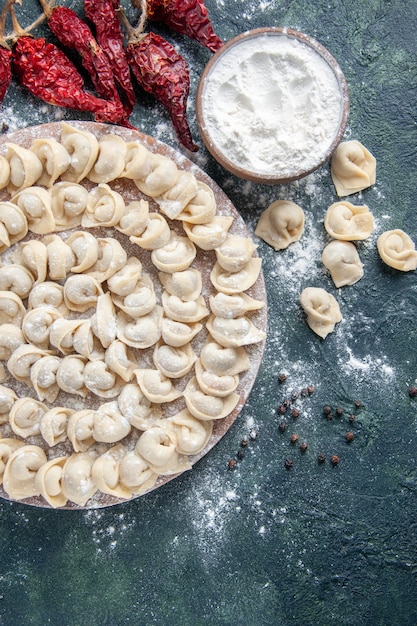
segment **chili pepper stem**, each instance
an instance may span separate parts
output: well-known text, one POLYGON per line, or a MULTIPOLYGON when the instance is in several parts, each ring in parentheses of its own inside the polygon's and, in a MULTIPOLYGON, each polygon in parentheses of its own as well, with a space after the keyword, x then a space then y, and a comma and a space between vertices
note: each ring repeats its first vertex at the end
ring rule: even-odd
POLYGON ((144 31, 147 17, 146 6, 146 0, 142 0, 141 4, 142 10, 141 16, 136 27, 133 27, 127 17, 123 7, 120 6, 117 10, 120 19, 126 31, 127 39, 128 44, 133 43, 137 43, 141 41, 146 35, 144 31))
MULTIPOLYGON (((7 2, 4 10, 6 10, 4 17, 4 23, 6 19, 7 12, 10 12, 12 23, 13 31, 10 35, 4 36, 4 43, 8 40, 15 41, 22 36, 30 36, 30 32, 40 24, 43 22, 46 16, 42 13, 38 18, 27 27, 23 29, 17 19, 14 7, 15 4, 21 4, 21 0, 7 0, 7 2)), ((1 36, 1 29, 0 31, 0 38, 1 36)))

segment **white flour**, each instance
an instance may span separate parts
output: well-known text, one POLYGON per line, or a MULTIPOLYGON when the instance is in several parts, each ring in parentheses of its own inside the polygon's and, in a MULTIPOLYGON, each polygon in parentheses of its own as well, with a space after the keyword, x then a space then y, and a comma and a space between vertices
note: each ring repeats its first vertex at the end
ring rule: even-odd
POLYGON ((268 175, 275 174, 290 175, 301 169, 306 170, 314 168, 327 151, 337 133, 343 106, 342 97, 336 76, 323 58, 311 47, 291 37, 274 33, 243 40, 217 61, 205 81, 202 98, 205 115, 205 128, 214 144, 220 148, 231 162, 255 172, 268 175))

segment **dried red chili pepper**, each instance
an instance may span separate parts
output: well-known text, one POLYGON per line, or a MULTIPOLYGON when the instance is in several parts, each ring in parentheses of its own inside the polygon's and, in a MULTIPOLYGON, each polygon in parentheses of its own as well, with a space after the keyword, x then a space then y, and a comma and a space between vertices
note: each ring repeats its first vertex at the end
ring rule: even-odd
POLYGON ((175 130, 180 141, 189 151, 197 151, 198 147, 194 144, 186 116, 187 99, 189 94, 190 80, 188 68, 186 61, 175 49, 172 45, 161 36, 151 32, 143 33, 138 29, 133 29, 122 11, 121 16, 128 32, 128 43, 126 49, 126 53, 129 65, 139 85, 147 92, 151 94, 164 105, 170 116, 175 130))
POLYGON ((136 99, 132 83, 130 69, 127 61, 124 44, 124 35, 122 30, 117 12, 120 7, 120 0, 84 0, 84 7, 86 16, 95 26, 95 33, 97 41, 108 57, 114 78, 121 92, 124 103, 126 114, 130 115, 133 109, 136 99))
POLYGON ((89 27, 73 10, 63 6, 52 7, 52 2, 47 4, 46 0, 40 0, 41 5, 48 20, 48 25, 51 31, 64 46, 79 53, 81 57, 83 66, 87 71, 98 94, 105 99, 113 102, 118 112, 112 122, 133 128, 128 121, 116 87, 112 70, 107 56, 94 37, 89 27))
POLYGON ((10 12, 15 33, 15 42, 12 49, 12 61, 13 67, 22 85, 28 89, 33 95, 51 104, 76 110, 92 112, 97 122, 113 122, 120 114, 120 107, 113 102, 99 98, 83 90, 84 83, 83 79, 74 65, 58 47, 42 38, 34 38, 26 34, 17 21, 13 6, 10 6, 10 12))
MULTIPOLYGON (((203 0, 147 0, 147 14, 149 20, 161 22, 173 30, 199 42, 213 52, 217 50, 223 45, 223 41, 216 35, 209 17, 208 12, 203 0)), ((140 9, 140 0, 132 0, 132 4, 140 9)))
POLYGON ((5 96, 10 84, 11 80, 11 50, 0 43, 0 104, 1 104, 5 96))

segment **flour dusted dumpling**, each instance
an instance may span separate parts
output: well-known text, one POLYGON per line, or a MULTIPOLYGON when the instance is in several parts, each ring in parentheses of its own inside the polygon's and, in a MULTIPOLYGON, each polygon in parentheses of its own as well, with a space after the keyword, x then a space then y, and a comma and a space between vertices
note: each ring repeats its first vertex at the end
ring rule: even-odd
POLYGON ((329 271, 336 287, 341 287, 347 285, 352 285, 358 281, 363 275, 363 266, 356 248, 353 243, 346 241, 334 240, 325 247, 322 254, 322 261, 324 265, 329 271))
POLYGON ((176 449, 176 442, 162 426, 155 426, 142 433, 136 445, 135 450, 138 453, 148 462, 150 468, 157 474, 171 475, 191 468, 191 464, 185 455, 179 455, 176 449))
POLYGON ((216 202, 213 190, 205 183, 197 180, 197 192, 177 217, 177 219, 190 224, 202 224, 212 222, 216 214, 216 202))
POLYGON ((45 306, 49 307, 51 306, 57 309, 65 317, 69 311, 64 299, 64 289, 62 285, 51 281, 47 281, 43 283, 35 284, 30 293, 28 299, 28 308, 32 309, 45 306))
POLYGON ((51 447, 53 447, 67 439, 67 428, 68 420, 75 411, 72 409, 62 406, 56 406, 46 411, 42 416, 40 422, 40 433, 45 441, 51 447))
POLYGON ((79 129, 65 122, 61 122, 61 144, 66 149, 70 156, 70 164, 66 171, 62 174, 62 179, 72 182, 78 183, 85 178, 95 162, 98 154, 98 142, 95 136, 91 132, 79 129))
POLYGON ((42 174, 43 168, 42 163, 38 157, 30 150, 13 143, 6 143, 7 150, 6 157, 9 163, 10 171, 9 181, 7 187, 8 193, 12 194, 32 185, 39 179, 42 174))
POLYGON ((315 333, 324 339, 329 333, 333 332, 336 324, 342 320, 342 315, 340 311, 339 305, 334 296, 330 294, 321 288, 309 287, 303 290, 300 296, 300 303, 307 316, 307 324, 315 333))
POLYGON ((135 383, 130 383, 124 386, 117 400, 120 412, 126 417, 132 426, 142 431, 146 430, 155 424, 157 420, 161 418, 162 414, 160 405, 153 405, 143 393, 139 385, 135 383))
POLYGON ((157 479, 158 474, 152 471, 147 462, 142 456, 135 451, 129 451, 120 461, 119 469, 120 475, 120 481, 132 494, 137 495, 145 493, 153 487, 157 479))
POLYGON ((245 293, 229 294, 219 292, 210 296, 210 307, 213 314, 219 317, 230 318, 239 317, 250 311, 259 310, 265 306, 265 302, 254 299, 245 293))
POLYGON ((75 256, 75 264, 71 269, 72 272, 77 273, 85 272, 95 265, 99 257, 99 244, 97 239, 94 235, 87 231, 75 231, 65 242, 70 246, 75 256))
POLYGON ((84 409, 74 412, 69 416, 67 424, 67 435, 72 445, 75 452, 86 452, 95 442, 93 435, 94 417, 95 411, 91 409, 84 409))
POLYGON ((70 156, 65 148, 60 142, 53 138, 37 138, 32 143, 30 150, 37 156, 41 163, 43 170, 41 176, 36 180, 37 184, 47 187, 51 187, 55 182, 67 169, 70 165, 71 160, 70 156))
POLYGON ((8 184, 10 179, 10 167, 9 162, 5 156, 1 155, 0 156, 0 189, 4 189, 8 184))
POLYGON ((210 339, 203 347, 200 354, 201 363, 205 369, 220 376, 233 376, 243 372, 249 369, 250 363, 248 354, 244 347, 226 347, 210 339))
POLYGON ((25 438, 37 435, 40 433, 40 423, 43 415, 47 412, 48 408, 45 404, 38 400, 28 397, 24 397, 16 400, 10 410, 9 419, 10 426, 13 432, 20 437, 25 438))
POLYGON ((147 225, 149 218, 149 204, 146 200, 131 201, 125 208, 124 214, 115 228, 124 234, 130 236, 140 236, 144 231, 147 225))
POLYGON ((250 261, 256 249, 256 246, 250 238, 246 237, 228 234, 227 238, 225 240, 215 251, 216 257, 219 264, 222 268, 228 272, 238 272, 244 268, 250 261))
MULTIPOLYGON (((79 319, 66 319, 61 316, 57 316, 53 321, 51 317, 51 323, 48 328, 46 323, 45 325, 44 340, 48 339, 48 343, 64 355, 68 355, 72 353, 74 349, 73 343, 74 339, 74 333, 84 321, 79 319)), ((35 321, 36 319, 36 314, 41 316, 40 319, 48 321, 49 307, 40 307, 36 309, 33 309, 30 313, 35 314, 35 321)), ((40 347, 46 347, 42 343, 40 347)), ((52 309, 52 311, 56 311, 56 309, 52 309)))
POLYGON ((173 435, 172 437, 176 442, 176 449, 178 453, 186 455, 193 455, 203 451, 211 436, 214 423, 209 420, 204 421, 196 419, 187 409, 185 409, 162 421, 161 426, 167 430, 172 430, 173 435))
POLYGON ((27 298, 31 290, 34 283, 34 278, 28 269, 19 264, 11 264, 0 267, 0 291, 12 291, 22 299, 27 298))
POLYGON ((258 329, 248 317, 242 316, 228 319, 212 315, 207 321, 206 325, 207 329, 211 335, 217 342, 225 347, 239 347, 261 342, 265 340, 266 336, 264 331, 258 329))
POLYGON ((161 211, 170 219, 177 219, 179 215, 194 197, 198 190, 197 180, 192 172, 181 170, 178 172, 176 182, 163 193, 155 198, 156 201, 161 211))
POLYGON ((162 303, 165 315, 174 321, 183 322, 188 324, 198 322, 209 315, 209 311, 205 303, 204 297, 201 295, 196 300, 188 301, 183 300, 177 296, 169 294, 166 290, 162 295, 162 303))
POLYGON ((128 435, 131 429, 130 421, 120 412, 117 401, 112 401, 103 404, 95 411, 93 419, 93 436, 96 441, 106 443, 114 443, 119 441, 128 435))
POLYGON ((62 481, 63 469, 67 459, 67 456, 62 456, 51 459, 41 466, 38 471, 35 478, 35 487, 52 508, 64 507, 67 502, 67 497, 63 494, 61 482, 62 481))
POLYGON ((168 378, 157 369, 139 369, 135 372, 137 381, 145 397, 151 402, 159 404, 167 402, 171 402, 181 397, 181 392, 176 389, 170 379, 168 378))
POLYGON ((129 499, 132 494, 128 488, 120 482, 120 462, 128 452, 122 444, 118 444, 109 449, 95 460, 92 469, 92 479, 101 492, 120 498, 129 499))
POLYGON ((55 222, 55 231, 60 231, 72 228, 77 227, 81 224, 81 219, 87 205, 87 201, 89 194, 88 190, 78 183, 66 181, 61 181, 53 185, 49 190, 51 198, 51 207, 55 222))
POLYGON ((81 452, 72 454, 66 461, 63 468, 61 482, 62 492, 67 499, 83 507, 87 502, 97 491, 97 487, 92 478, 92 468, 96 455, 90 452, 81 452))
POLYGON ((155 307, 157 302, 152 279, 148 274, 143 273, 141 277, 127 294, 123 295, 119 295, 113 294, 112 298, 115 305, 128 316, 135 318, 139 318, 152 312, 155 307))
POLYGON ((195 375, 199 386, 205 394, 222 397, 228 396, 237 389, 240 380, 238 375, 219 375, 204 368, 200 359, 195 363, 195 375))
POLYGON ((30 378, 32 386, 36 393, 39 400, 41 401, 45 400, 51 404, 55 402, 60 390, 56 380, 56 374, 61 362, 61 358, 54 355, 47 355, 37 360, 32 366, 30 370, 30 378))
POLYGON ((7 362, 7 367, 12 376, 19 381, 30 385, 30 369, 35 362, 42 357, 51 354, 51 352, 37 347, 31 344, 24 343, 14 350, 7 362))
POLYGON ((86 228, 97 227, 112 227, 119 223, 125 212, 125 204, 122 195, 117 192, 105 183, 101 183, 89 192, 87 202, 86 208, 83 214, 81 222, 82 226, 86 228))
POLYGON ((170 228, 164 217, 158 213, 149 213, 146 226, 143 232, 138 236, 134 235, 130 236, 130 241, 136 244, 140 247, 147 250, 155 250, 166 245, 169 242, 171 234, 170 228))
POLYGON ((107 237, 103 238, 98 238, 98 257, 95 263, 88 269, 86 273, 94 278, 101 283, 105 281, 125 265, 127 258, 127 254, 119 241, 111 237, 107 237))
POLYGON ((98 154, 94 164, 86 176, 94 183, 107 183, 119 178, 125 167, 126 144, 122 138, 114 134, 110 133, 102 136, 98 144, 98 154))
POLYGON ((163 155, 159 154, 150 153, 151 171, 147 174, 145 178, 134 179, 135 183, 142 193, 152 198, 155 198, 163 194, 174 186, 178 177, 178 170, 176 165, 173 160, 163 155))
POLYGON ((187 269, 187 270, 170 273, 159 272, 158 275, 160 282, 168 293, 179 298, 185 302, 194 301, 201 295, 202 287, 202 279, 200 271, 193 268, 187 269))
POLYGON ((5 468, 8 461, 12 453, 16 450, 24 445, 24 443, 22 440, 9 437, 7 438, 0 438, 0 484, 2 484, 5 468))
POLYGON ((172 230, 168 243, 157 250, 152 251, 151 258, 152 262, 156 268, 164 272, 169 273, 185 270, 191 265, 195 258, 196 254, 196 249, 193 243, 186 237, 181 237, 172 230))
POLYGON ((133 351, 129 350, 125 343, 119 340, 115 340, 106 348, 104 359, 106 364, 110 370, 114 372, 126 382, 128 382, 134 378, 134 370, 138 368, 138 364, 133 351))
POLYGON ((107 292, 98 296, 95 313, 91 317, 91 327, 94 333, 104 348, 108 348, 116 338, 116 316, 114 304, 110 293, 107 292))
POLYGON ((107 279, 107 286, 112 293, 121 296, 126 296, 133 292, 142 278, 142 263, 137 257, 129 257, 125 265, 107 279))
POLYGON ((0 326, 0 360, 7 360, 14 351, 20 346, 26 342, 22 331, 20 327, 10 323, 5 323, 0 326))
POLYGON ((82 274, 69 276, 65 282, 63 289, 65 303, 70 311, 84 312, 91 308, 96 306, 98 298, 103 292, 101 285, 92 275, 82 274))
POLYGON ((42 349, 48 349, 50 346, 50 333, 52 325, 58 320, 62 320, 62 316, 56 308, 46 306, 44 307, 40 307, 27 311, 22 321, 22 330, 24 337, 28 343, 31 343, 42 349))
POLYGON ((100 360, 95 360, 86 362, 84 369, 84 382, 87 389, 96 395, 103 398, 114 398, 119 394, 123 385, 122 380, 115 372, 111 371, 105 362, 100 360))
POLYGON ((13 451, 8 460, 5 469, 3 479, 3 485, 6 492, 11 499, 19 500, 39 495, 39 489, 35 484, 36 475, 39 468, 47 462, 47 458, 43 449, 35 445, 23 445, 13 451))
POLYGON ((56 379, 60 389, 70 394, 75 394, 85 398, 88 394, 88 390, 84 383, 84 371, 87 360, 83 356, 70 354, 62 359, 56 374, 56 379))
POLYGON ((190 344, 177 348, 161 343, 156 346, 153 355, 154 366, 166 377, 175 379, 180 378, 190 371, 197 359, 197 357, 190 344))
POLYGON ((0 253, 2 253, 12 245, 25 237, 28 231, 28 222, 24 211, 14 203, 9 201, 0 202, 0 253))
POLYGON ((184 398, 188 411, 196 418, 204 421, 222 419, 231 413, 236 407, 239 401, 240 397, 236 392, 223 397, 216 396, 204 393, 200 387, 194 376, 187 385, 184 391, 184 398))
POLYGON ((386 231, 380 235, 377 241, 377 246, 380 257, 389 266, 404 272, 415 270, 417 267, 417 252, 415 249, 415 244, 407 233, 400 229, 393 229, 395 230, 386 231))
POLYGON ((145 349, 155 344, 161 338, 161 326, 162 310, 160 306, 155 306, 150 313, 136 318, 132 318, 122 312, 117 314, 117 329, 116 334, 118 339, 130 346, 134 348, 145 349))
POLYGON ((212 250, 222 245, 228 236, 228 232, 233 222, 233 218, 230 216, 223 216, 216 216, 209 222, 201 224, 194 224, 190 222, 184 222, 184 229, 189 239, 200 248, 207 251, 212 250))
POLYGON ((42 243, 46 244, 46 248, 48 263, 48 276, 51 281, 57 281, 65 279, 75 263, 75 256, 70 246, 65 243, 58 235, 53 234, 47 236, 42 239, 42 243))
POLYGON ((288 200, 278 200, 269 205, 267 209, 262 213, 254 234, 262 239, 277 251, 287 248, 293 242, 299 241, 304 231, 305 217, 304 212, 300 206, 293 202, 288 200))
POLYGON ((331 174, 338 196, 346 196, 355 193, 373 185, 376 179, 376 159, 359 141, 353 140, 340 143, 333 154, 331 162, 331 174))
POLYGON ((137 141, 128 141, 126 144, 126 148, 124 169, 121 173, 120 177, 135 180, 145 180, 152 170, 152 155, 146 147, 137 141))
POLYGON ((39 186, 31 186, 20 191, 11 198, 11 202, 17 205, 25 214, 28 224, 29 230, 38 234, 44 234, 52 232, 55 227, 55 222, 51 204, 51 198, 47 190, 39 186))
POLYGON ((175 347, 180 347, 191 342, 194 337, 202 330, 203 325, 197 322, 188 324, 173 320, 167 317, 163 317, 161 324, 161 335, 164 342, 168 345, 175 347))
POLYGON ((259 257, 253 257, 243 268, 235 272, 230 272, 223 269, 218 262, 216 262, 210 274, 211 282, 218 291, 228 294, 233 294, 245 291, 254 285, 260 273, 262 261, 259 257))
POLYGON ((366 205, 360 206, 354 205, 347 201, 340 201, 331 205, 326 212, 324 219, 324 226, 329 235, 335 239, 351 241, 358 240, 363 240, 369 237, 374 229, 374 218, 366 205))
MULTIPOLYGON (((35 284, 43 284, 47 277, 48 263, 48 258, 46 245, 40 241, 36 240, 31 240, 20 244, 19 243, 18 252, 18 259, 19 263, 28 269, 35 279, 35 284)), ((29 298, 32 296, 29 293, 29 298)))
POLYGON ((73 335, 73 347, 76 352, 90 360, 104 359, 104 349, 100 341, 93 332, 91 318, 90 319, 78 320, 82 322, 75 328, 73 335))
POLYGON ((12 407, 17 400, 17 396, 13 389, 2 385, 0 385, 0 424, 8 422, 9 417, 9 413, 12 407))

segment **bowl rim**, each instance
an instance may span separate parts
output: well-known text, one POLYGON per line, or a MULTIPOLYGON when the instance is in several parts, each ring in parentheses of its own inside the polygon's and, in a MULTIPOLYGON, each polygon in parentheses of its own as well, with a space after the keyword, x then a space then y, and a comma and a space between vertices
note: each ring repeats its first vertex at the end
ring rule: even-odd
POLYGON ((207 149, 217 162, 231 173, 241 178, 254 182, 266 184, 286 184, 305 177, 318 169, 331 158, 332 154, 343 138, 347 126, 350 109, 350 102, 348 84, 341 68, 332 54, 319 42, 309 35, 292 28, 282 27, 259 27, 239 34, 226 42, 215 52, 206 65, 200 77, 197 88, 195 108, 198 131, 207 149), (227 51, 243 41, 257 37, 261 35, 275 35, 286 36, 304 43, 317 52, 333 71, 340 89, 342 105, 338 129, 330 145, 315 165, 307 169, 301 169, 294 173, 281 176, 274 174, 265 174, 253 171, 235 164, 216 146, 206 129, 203 106, 203 94, 207 78, 213 68, 227 51))

